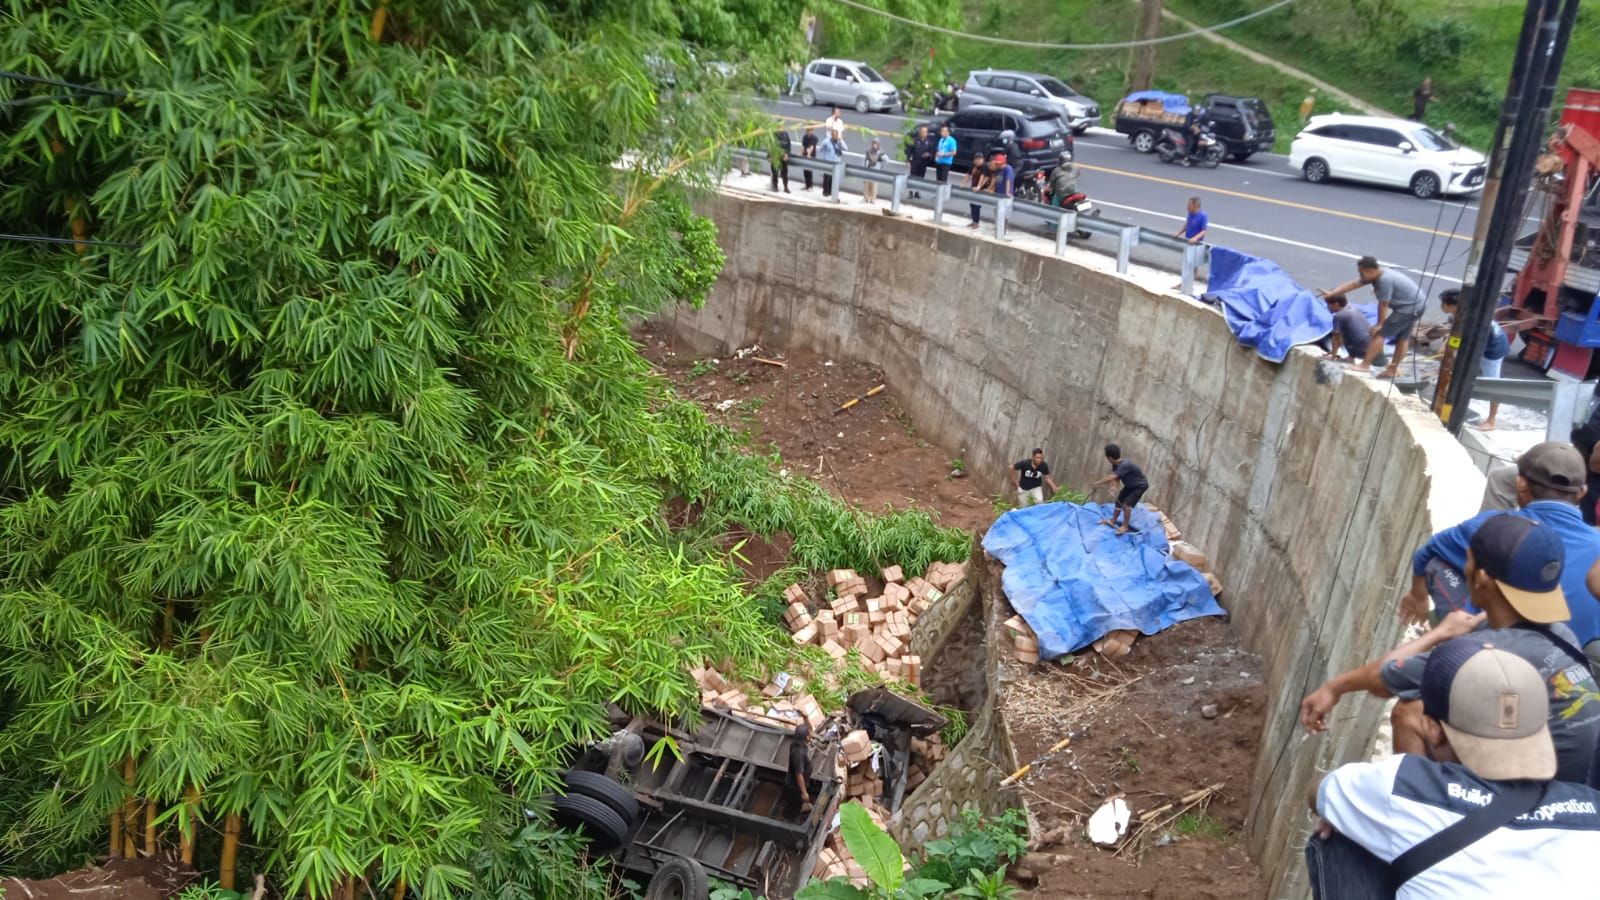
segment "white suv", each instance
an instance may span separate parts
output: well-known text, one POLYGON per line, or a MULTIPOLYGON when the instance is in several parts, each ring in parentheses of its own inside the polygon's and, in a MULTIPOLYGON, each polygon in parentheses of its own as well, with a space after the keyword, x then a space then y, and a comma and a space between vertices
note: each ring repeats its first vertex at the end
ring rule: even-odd
POLYGON ((802 79, 801 101, 807 106, 822 103, 837 106, 852 106, 861 113, 877 110, 888 111, 895 106, 899 98, 895 87, 865 62, 839 59, 817 59, 807 66, 802 79))
POLYGON ((1426 199, 1441 195, 1471 193, 1482 188, 1486 161, 1481 153, 1460 147, 1444 135, 1420 123, 1395 118, 1332 114, 1313 117, 1291 143, 1290 164, 1301 171, 1309 182, 1319 183, 1336 178, 1407 188, 1417 197, 1426 199))

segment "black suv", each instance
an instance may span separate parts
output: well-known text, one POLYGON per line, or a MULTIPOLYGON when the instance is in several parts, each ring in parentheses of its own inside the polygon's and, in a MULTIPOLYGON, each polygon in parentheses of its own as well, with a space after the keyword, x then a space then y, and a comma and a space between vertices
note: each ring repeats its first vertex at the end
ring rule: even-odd
MULTIPOLYGON (((985 154, 1002 149, 1000 135, 1007 130, 1013 131, 1022 159, 1007 159, 1019 175, 1025 171, 1052 170, 1059 164, 1061 153, 1073 147, 1072 133, 1055 109, 1048 107, 1009 107, 976 105, 962 109, 948 117, 920 123, 927 126, 931 134, 937 137, 940 126, 948 124, 957 143, 954 169, 963 170, 969 169, 974 153, 981 152, 985 154)), ((915 128, 906 140, 908 150, 915 128)))
POLYGON ((1272 151, 1275 140, 1275 125, 1264 102, 1257 97, 1242 97, 1219 94, 1208 94, 1205 98, 1205 111, 1213 125, 1215 133, 1235 161, 1242 162, 1255 153, 1272 151))

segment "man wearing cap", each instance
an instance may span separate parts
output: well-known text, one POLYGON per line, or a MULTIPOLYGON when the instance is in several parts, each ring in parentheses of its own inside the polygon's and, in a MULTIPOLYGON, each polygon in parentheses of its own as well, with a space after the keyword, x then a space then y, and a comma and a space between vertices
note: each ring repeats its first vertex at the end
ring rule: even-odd
POLYGON ((1575 897, 1594 894, 1590 869, 1600 850, 1600 792, 1583 785, 1551 781, 1559 766, 1549 723, 1552 718, 1539 672, 1519 655, 1483 641, 1459 639, 1440 644, 1428 658, 1420 680, 1422 753, 1397 754, 1379 761, 1343 765, 1322 778, 1313 806, 1323 820, 1307 847, 1308 870, 1315 898, 1419 900, 1425 898, 1575 897))
POLYGON ((1303 701, 1300 713, 1303 726, 1312 733, 1326 730, 1328 716, 1343 694, 1359 691, 1399 699, 1391 715, 1395 751, 1424 754, 1426 747, 1420 687, 1431 650, 1452 638, 1494 646, 1514 654, 1532 664, 1546 684, 1551 732, 1558 760, 1560 780, 1586 783, 1600 737, 1600 690, 1571 630, 1561 623, 1568 617, 1563 591, 1564 545, 1553 527, 1511 513, 1497 513, 1485 519, 1472 536, 1464 576, 1478 615, 1455 610, 1433 629, 1377 661, 1331 678, 1303 701))
MULTIPOLYGON (((1600 533, 1585 523, 1577 505, 1586 491, 1587 461, 1571 443, 1544 442, 1521 454, 1516 463, 1515 492, 1521 508, 1510 513, 1554 527, 1565 548, 1565 566, 1562 587, 1566 594, 1570 613, 1568 624, 1593 661, 1600 662, 1600 603, 1585 585, 1585 575, 1600 559, 1600 533)), ((1456 608, 1478 613, 1467 595, 1462 577, 1468 544, 1478 527, 1497 511, 1487 511, 1436 535, 1413 555, 1413 586, 1400 602, 1400 617, 1406 623, 1428 619, 1430 603, 1439 618, 1456 608)))

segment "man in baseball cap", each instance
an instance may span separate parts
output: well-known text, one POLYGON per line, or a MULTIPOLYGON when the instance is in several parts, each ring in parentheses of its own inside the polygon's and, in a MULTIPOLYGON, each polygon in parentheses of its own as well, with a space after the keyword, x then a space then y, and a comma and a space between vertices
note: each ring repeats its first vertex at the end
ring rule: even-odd
MULTIPOLYGON (((1600 602, 1586 585, 1585 574, 1600 561, 1600 533, 1585 523, 1578 505, 1586 490, 1587 463, 1576 447, 1565 442, 1544 442, 1521 454, 1515 467, 1514 490, 1519 507, 1510 513, 1554 527, 1566 550, 1562 582, 1569 615, 1566 621, 1593 662, 1600 663, 1600 602)), ((1413 555, 1413 586, 1401 600, 1400 615, 1403 622, 1437 621, 1456 608, 1476 614, 1464 577, 1468 547, 1475 531, 1498 511, 1486 511, 1460 524, 1438 533, 1413 555)))
POLYGON ((1421 683, 1424 752, 1343 766, 1323 777, 1314 806, 1324 821, 1306 851, 1315 897, 1496 898, 1515 896, 1576 897, 1588 891, 1590 854, 1600 851, 1600 790, 1551 780, 1557 769, 1546 690, 1538 670, 1519 655, 1480 641, 1457 639, 1439 645, 1429 657, 1421 683))
POLYGON ((1366 666, 1333 677, 1303 700, 1301 722, 1312 733, 1327 729, 1327 716, 1344 694, 1356 691, 1400 699, 1390 715, 1396 751, 1423 754, 1427 748, 1422 689, 1424 674, 1434 648, 1452 639, 1494 647, 1516 655, 1532 665, 1545 683, 1549 723, 1561 780, 1587 783, 1600 737, 1600 690, 1574 635, 1562 622, 1567 612, 1562 586, 1565 581, 1565 547, 1555 528, 1512 513, 1499 513, 1485 519, 1472 536, 1464 576, 1478 615, 1456 610, 1427 633, 1366 666))

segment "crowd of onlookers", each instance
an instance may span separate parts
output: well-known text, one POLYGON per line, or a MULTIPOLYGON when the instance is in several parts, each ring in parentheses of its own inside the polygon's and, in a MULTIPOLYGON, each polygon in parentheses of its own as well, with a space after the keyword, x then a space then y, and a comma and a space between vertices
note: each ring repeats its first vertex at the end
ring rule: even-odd
POLYGON ((1529 449, 1512 467, 1492 474, 1480 514, 1434 536, 1414 553, 1411 584, 1398 605, 1399 618, 1422 632, 1380 659, 1329 679, 1303 700, 1299 718, 1310 733, 1325 731, 1343 694, 1362 693, 1396 700, 1390 717, 1395 755, 1379 761, 1344 765, 1325 776, 1312 803, 1322 822, 1306 848, 1314 896, 1321 898, 1501 898, 1518 895, 1574 897, 1600 894, 1583 873, 1600 846, 1600 697, 1594 671, 1600 660, 1600 533, 1594 526, 1594 505, 1582 505, 1600 470, 1600 455, 1590 439, 1586 453, 1572 443, 1548 442, 1529 449))

